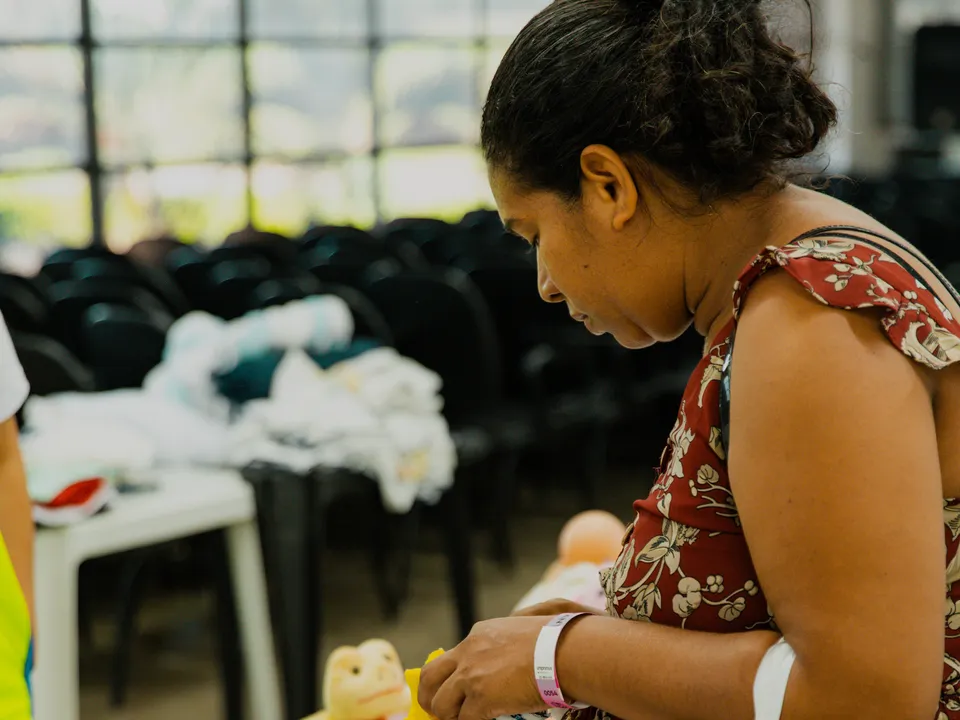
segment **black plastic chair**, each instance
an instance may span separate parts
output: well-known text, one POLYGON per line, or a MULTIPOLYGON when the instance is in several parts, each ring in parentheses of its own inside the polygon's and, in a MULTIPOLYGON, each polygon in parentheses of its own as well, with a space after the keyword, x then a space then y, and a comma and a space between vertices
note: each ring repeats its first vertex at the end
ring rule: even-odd
POLYGON ((73 279, 84 280, 99 280, 111 283, 124 283, 146 290, 160 299, 174 317, 179 317, 188 312, 190 308, 186 298, 168 274, 163 270, 139 264, 124 256, 82 258, 72 264, 73 279))
POLYGON ((51 253, 44 261, 39 273, 51 282, 57 282, 73 278, 73 264, 80 260, 90 258, 124 258, 115 254, 105 247, 96 245, 91 245, 81 248, 60 248, 51 253))
POLYGON ((394 334, 397 351, 438 372, 443 382, 444 413, 451 427, 462 467, 466 468, 488 459, 497 462, 493 486, 486 496, 491 502, 494 554, 504 565, 512 562, 512 546, 509 539, 509 522, 514 499, 516 466, 520 453, 536 441, 535 417, 526 408, 508 401, 503 392, 500 350, 495 325, 483 297, 465 273, 454 269, 436 269, 426 272, 408 272, 382 277, 369 282, 367 293, 384 315, 394 334))
POLYGON ((91 306, 85 314, 82 331, 84 355, 94 375, 98 389, 103 390, 141 387, 147 374, 161 362, 166 336, 169 324, 137 307, 102 303, 91 306))
POLYGON ((301 258, 301 266, 322 283, 332 283, 358 288, 365 287, 368 274, 374 266, 382 265, 383 271, 398 272, 404 270, 401 262, 382 249, 357 245, 350 247, 338 247, 320 246, 301 258))
POLYGON ((286 304, 290 302, 303 299, 312 295, 319 294, 321 286, 319 282, 309 274, 296 277, 272 278, 260 282, 255 285, 250 296, 249 306, 251 310, 286 304))
POLYGON ((380 235, 387 246, 392 248, 407 247, 415 247, 425 260, 432 265, 448 265, 458 252, 462 238, 463 229, 437 219, 400 219, 392 222, 380 229, 380 235))
POLYGON ((486 234, 492 235, 503 232, 503 225, 498 213, 496 210, 482 209, 477 209, 466 213, 460 220, 459 227, 470 230, 478 230, 486 234))
POLYGON ((382 246, 382 241, 369 232, 352 226, 343 226, 327 225, 325 226, 315 226, 308 229, 300 239, 300 253, 307 253, 320 245, 359 244, 366 244, 378 247, 382 246))
POLYGON ((269 262, 258 256, 239 260, 222 261, 211 265, 209 269, 209 284, 212 295, 209 301, 210 312, 226 320, 238 319, 249 310, 253 293, 260 284, 271 277, 272 268, 269 262))
POLYGON ((83 333, 83 320, 87 312, 92 306, 103 303, 138 308, 162 325, 168 325, 173 320, 164 305, 156 296, 141 288, 122 282, 111 282, 101 278, 64 281, 53 284, 50 291, 51 302, 50 311, 52 333, 83 361, 86 361, 83 333))
POLYGON ((618 391, 612 368, 623 362, 625 351, 609 341, 588 335, 569 318, 565 306, 543 303, 536 290, 537 271, 524 256, 492 253, 485 257, 476 255, 461 259, 469 269, 469 275, 490 307, 502 346, 506 392, 513 400, 531 408, 537 420, 537 441, 574 448, 580 469, 579 479, 582 502, 585 507, 595 506, 606 469, 607 442, 610 429, 619 416, 618 391), (573 434, 579 441, 572 446, 564 442, 573 434))
POLYGON ((211 259, 215 262, 226 260, 241 260, 255 258, 266 260, 276 270, 282 270, 293 265, 299 250, 298 242, 282 234, 250 228, 230 234, 221 245, 210 251, 211 259))
POLYGON ((342 250, 348 251, 346 257, 354 257, 350 253, 363 252, 362 257, 389 257, 399 262, 402 267, 414 270, 427 269, 430 264, 418 248, 413 243, 400 241, 389 242, 383 238, 355 228, 342 228, 324 229, 318 228, 305 235, 301 245, 301 257, 305 258, 312 255, 316 258, 328 257, 342 250))
POLYGON ((30 386, 31 394, 40 396, 44 396, 63 392, 92 391, 96 389, 96 383, 92 373, 61 343, 53 338, 14 331, 11 333, 17 354, 30 386))
POLYGON ((210 312, 212 299, 212 287, 210 283, 210 270, 212 265, 209 256, 192 246, 187 246, 173 251, 167 256, 166 269, 192 309, 210 312))
POLYGON ((49 306, 46 298, 30 279, 10 274, 0 274, 0 311, 9 329, 22 332, 40 334, 47 332, 49 321, 49 306))

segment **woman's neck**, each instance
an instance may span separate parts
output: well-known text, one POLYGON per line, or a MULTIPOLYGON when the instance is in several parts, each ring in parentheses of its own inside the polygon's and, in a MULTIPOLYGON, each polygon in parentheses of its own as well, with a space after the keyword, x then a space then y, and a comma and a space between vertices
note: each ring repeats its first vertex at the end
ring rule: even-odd
POLYGON ((733 285, 745 267, 765 246, 786 244, 794 235, 789 234, 798 227, 800 208, 810 201, 806 191, 793 185, 773 193, 755 194, 735 203, 727 203, 712 213, 706 223, 699 223, 689 242, 686 260, 687 286, 687 305, 693 317, 693 324, 698 333, 706 338, 708 348, 733 316, 733 285))

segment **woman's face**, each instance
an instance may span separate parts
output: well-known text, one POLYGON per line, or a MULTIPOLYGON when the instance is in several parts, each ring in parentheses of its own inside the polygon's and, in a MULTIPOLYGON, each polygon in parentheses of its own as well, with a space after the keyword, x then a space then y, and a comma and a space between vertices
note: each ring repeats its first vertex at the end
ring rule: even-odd
POLYGON ((583 322, 594 335, 610 334, 625 348, 640 348, 677 338, 689 325, 691 320, 683 294, 683 254, 680 240, 656 224, 646 207, 640 209, 632 179, 608 177, 602 173, 595 179, 585 176, 581 200, 571 203, 551 192, 525 191, 504 172, 490 170, 491 187, 501 218, 508 229, 536 247, 539 293, 545 302, 565 302, 572 317, 583 322))

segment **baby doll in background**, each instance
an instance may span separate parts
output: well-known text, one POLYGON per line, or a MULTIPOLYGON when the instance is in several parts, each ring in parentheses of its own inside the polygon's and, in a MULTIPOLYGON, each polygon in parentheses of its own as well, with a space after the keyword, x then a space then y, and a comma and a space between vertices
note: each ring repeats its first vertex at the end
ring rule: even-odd
POLYGON ((515 612, 540 603, 561 598, 598 610, 605 610, 606 599, 600 580, 600 571, 613 565, 621 552, 625 530, 624 523, 610 513, 598 510, 592 510, 577 514, 567 522, 559 535, 557 560, 548 568, 540 582, 529 591, 514 608, 515 612))

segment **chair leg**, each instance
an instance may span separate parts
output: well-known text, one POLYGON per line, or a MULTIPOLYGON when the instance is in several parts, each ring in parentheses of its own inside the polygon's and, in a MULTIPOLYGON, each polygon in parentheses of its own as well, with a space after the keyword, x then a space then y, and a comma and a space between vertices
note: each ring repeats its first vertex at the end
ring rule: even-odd
POLYGON ((92 601, 93 597, 92 586, 93 584, 86 573, 81 572, 79 577, 78 588, 78 635, 81 647, 88 647, 92 646, 93 640, 93 605, 92 601))
POLYGON ((374 519, 371 543, 371 564, 385 619, 392 621, 397 619, 401 606, 408 599, 413 556, 416 551, 419 535, 421 507, 419 502, 415 503, 409 512, 401 515, 391 514, 384 509, 379 493, 375 493, 373 515, 374 519))
POLYGON ((390 570, 390 550, 392 531, 390 514, 384 509, 380 496, 371 483, 372 491, 365 494, 366 505, 370 506, 371 530, 369 549, 370 568, 385 619, 391 621, 397 618, 399 611, 399 603, 396 597, 390 570))
POLYGON ((133 646, 135 638, 136 620, 142 597, 144 574, 148 551, 134 551, 122 560, 118 592, 119 601, 116 618, 116 635, 110 681, 110 707, 117 708, 124 706, 128 688, 133 646))
POLYGON ((258 465, 246 469, 244 475, 254 486, 258 512, 258 520, 268 581, 271 586, 274 623, 283 676, 285 703, 285 717, 289 720, 297 720, 317 711, 317 649, 315 639, 318 609, 310 607, 316 570, 311 564, 317 557, 309 548, 309 515, 312 510, 312 492, 306 492, 310 483, 303 477, 280 468, 258 465))
POLYGON ((397 518, 398 531, 397 536, 397 545, 399 552, 396 564, 397 572, 395 589, 398 608, 409 598, 410 581, 412 572, 412 563, 418 544, 422 511, 422 505, 417 501, 409 512, 397 518))
POLYGON ((230 560, 227 550, 225 531, 220 530, 211 534, 209 538, 209 563, 214 583, 214 591, 216 603, 216 618, 217 644, 222 685, 224 715, 227 720, 243 720, 244 715, 243 692, 243 656, 239 636, 240 630, 230 568, 230 560))
POLYGON ((476 605, 474 567, 471 545, 471 520, 467 498, 467 487, 461 476, 459 477, 441 499, 440 509, 444 530, 451 583, 456 603, 459 635, 464 639, 469 633, 476 621, 476 605))
POLYGON ((511 524, 516 488, 516 478, 520 455, 519 451, 511 450, 503 453, 498 459, 493 486, 494 495, 493 500, 491 526, 493 559, 505 570, 510 570, 514 567, 515 559, 514 547, 511 538, 511 524))

